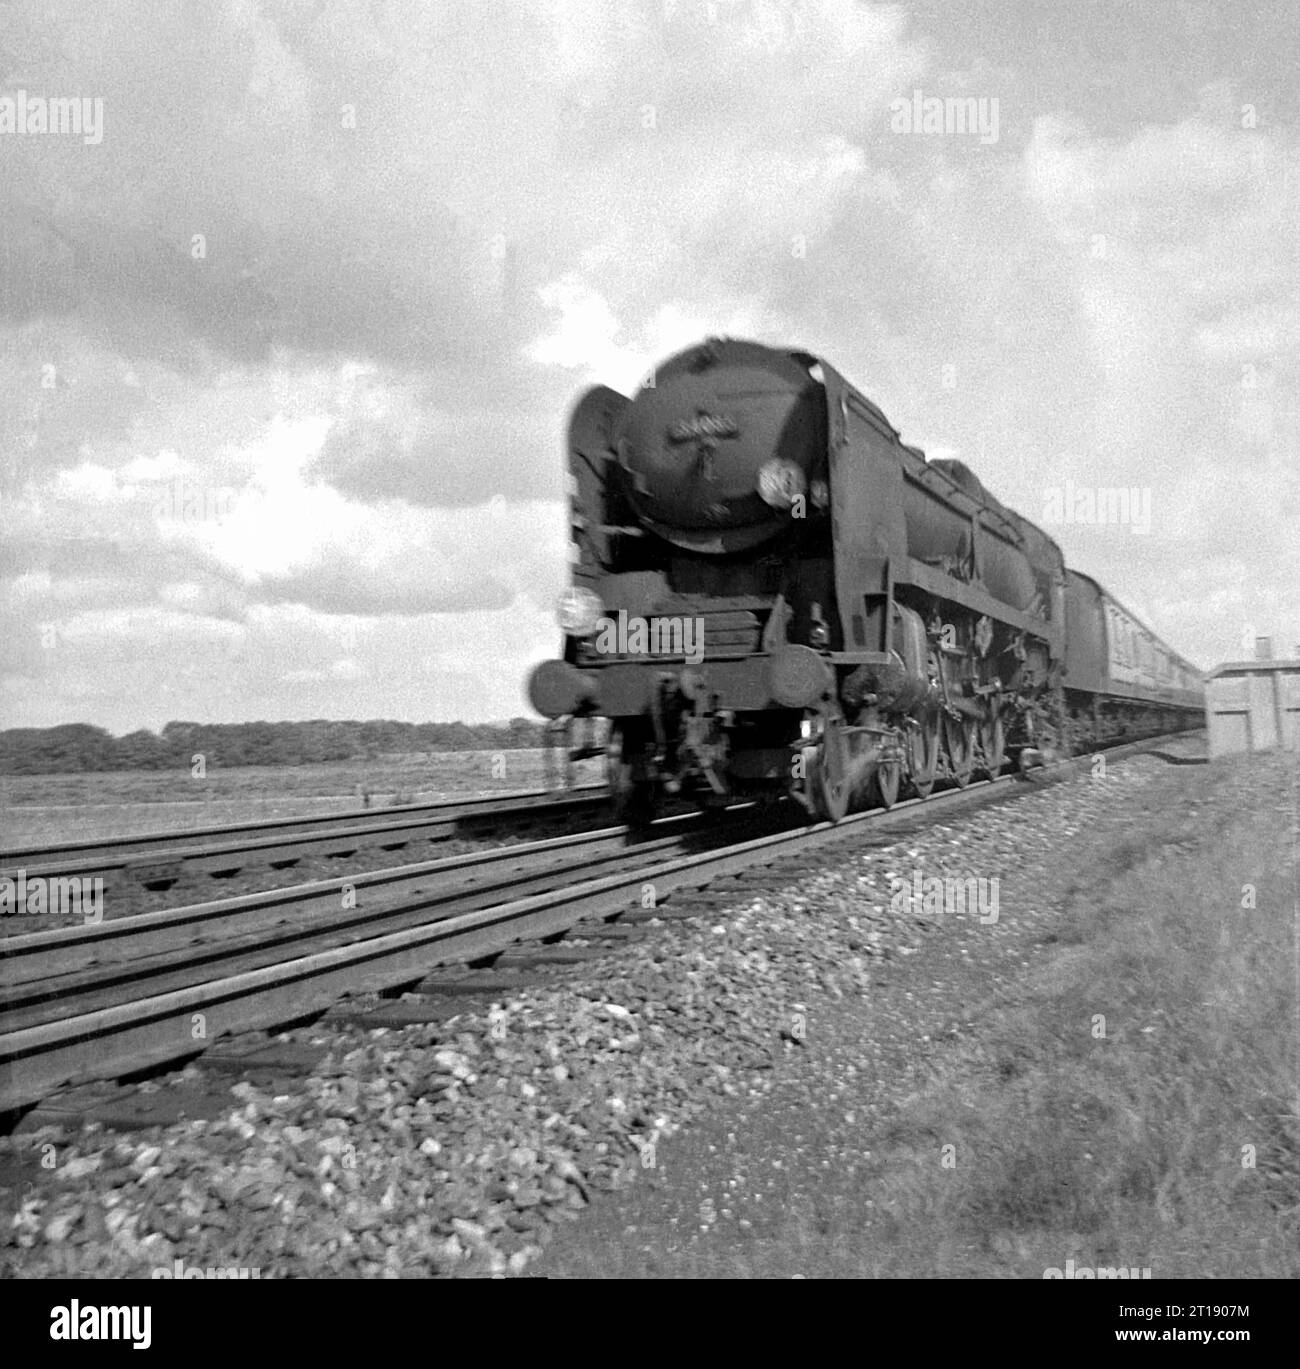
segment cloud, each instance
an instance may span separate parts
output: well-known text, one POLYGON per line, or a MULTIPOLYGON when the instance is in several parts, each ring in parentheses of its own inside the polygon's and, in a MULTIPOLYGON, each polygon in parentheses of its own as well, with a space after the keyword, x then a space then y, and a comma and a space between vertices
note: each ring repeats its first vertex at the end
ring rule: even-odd
POLYGON ((1152 485, 1154 528, 1147 539, 1080 527, 1061 531, 1070 558, 1101 576, 1185 651, 1223 656, 1243 615, 1264 623, 1300 569, 1278 514, 1295 506, 1298 160, 1269 18, 1223 79, 1224 18, 1126 16, 1112 33, 1073 13, 1045 32, 1034 4, 974 5, 933 24, 920 9, 842 1, 536 0, 487 25, 478 3, 237 0, 180 11, 161 0, 98 8, 34 0, 9 7, 0 85, 104 98, 104 140, 6 138, 0 259, 0 595, 13 663, 4 698, 18 719, 369 715, 501 717, 520 711, 527 664, 555 649, 550 605, 566 571, 563 447, 567 410, 587 383, 631 389, 654 363, 706 333, 731 333, 818 350, 882 406, 908 439, 968 460, 991 490, 1033 515, 1050 481, 1152 485), (887 107, 915 89, 1003 98, 1000 143, 892 134, 887 107))

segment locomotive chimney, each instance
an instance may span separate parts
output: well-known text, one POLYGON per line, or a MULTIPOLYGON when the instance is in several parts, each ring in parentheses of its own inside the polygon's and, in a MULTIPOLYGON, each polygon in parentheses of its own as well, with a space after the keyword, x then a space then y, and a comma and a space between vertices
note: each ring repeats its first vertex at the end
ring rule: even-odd
POLYGON ((1260 661, 1272 660, 1272 642, 1271 637, 1263 636, 1257 636, 1255 640, 1256 655, 1256 659, 1260 661))

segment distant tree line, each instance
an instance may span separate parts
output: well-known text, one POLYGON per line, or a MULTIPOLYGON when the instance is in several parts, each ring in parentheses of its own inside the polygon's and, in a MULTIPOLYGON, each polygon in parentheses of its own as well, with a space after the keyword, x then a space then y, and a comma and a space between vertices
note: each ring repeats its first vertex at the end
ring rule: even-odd
POLYGON ((543 723, 515 717, 507 725, 316 720, 303 722, 218 724, 168 722, 158 734, 144 729, 116 738, 100 726, 70 724, 47 728, 20 728, 0 731, 0 773, 22 775, 92 771, 168 769, 191 764, 193 755, 202 753, 208 766, 288 766, 340 760, 371 760, 384 755, 473 750, 495 751, 541 746, 543 723))

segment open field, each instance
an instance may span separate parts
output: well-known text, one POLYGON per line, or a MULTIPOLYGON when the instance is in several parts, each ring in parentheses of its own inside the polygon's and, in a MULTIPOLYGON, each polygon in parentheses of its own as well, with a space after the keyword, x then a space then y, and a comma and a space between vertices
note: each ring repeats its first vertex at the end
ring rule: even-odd
MULTIPOLYGON (((542 750, 507 750, 434 753, 288 767, 208 767, 205 778, 193 778, 188 770, 93 772, 58 775, 0 777, 0 839, 6 847, 38 845, 53 841, 194 828, 304 814, 314 814, 545 788, 542 750)), ((598 761, 577 766, 578 783, 595 783, 601 778, 598 761)))

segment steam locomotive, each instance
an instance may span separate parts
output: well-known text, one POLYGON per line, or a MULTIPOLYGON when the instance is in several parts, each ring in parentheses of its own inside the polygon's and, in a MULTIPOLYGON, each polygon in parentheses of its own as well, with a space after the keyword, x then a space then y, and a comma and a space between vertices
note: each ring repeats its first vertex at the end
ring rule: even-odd
POLYGON ((880 410, 824 361, 810 354, 731 339, 710 339, 671 358, 630 399, 604 386, 588 390, 572 413, 568 435, 574 566, 560 606, 563 655, 536 666, 528 682, 532 706, 564 733, 581 718, 609 720, 605 748, 611 789, 625 820, 646 821, 664 795, 685 794, 708 806, 751 795, 791 794, 815 819, 837 821, 858 804, 892 805, 903 792, 925 797, 940 779, 966 786, 974 776, 1103 743, 1201 724, 1202 675, 1160 641, 1095 581, 1066 567, 1059 546, 1040 529, 994 499, 961 461, 935 460, 905 444, 880 410))

